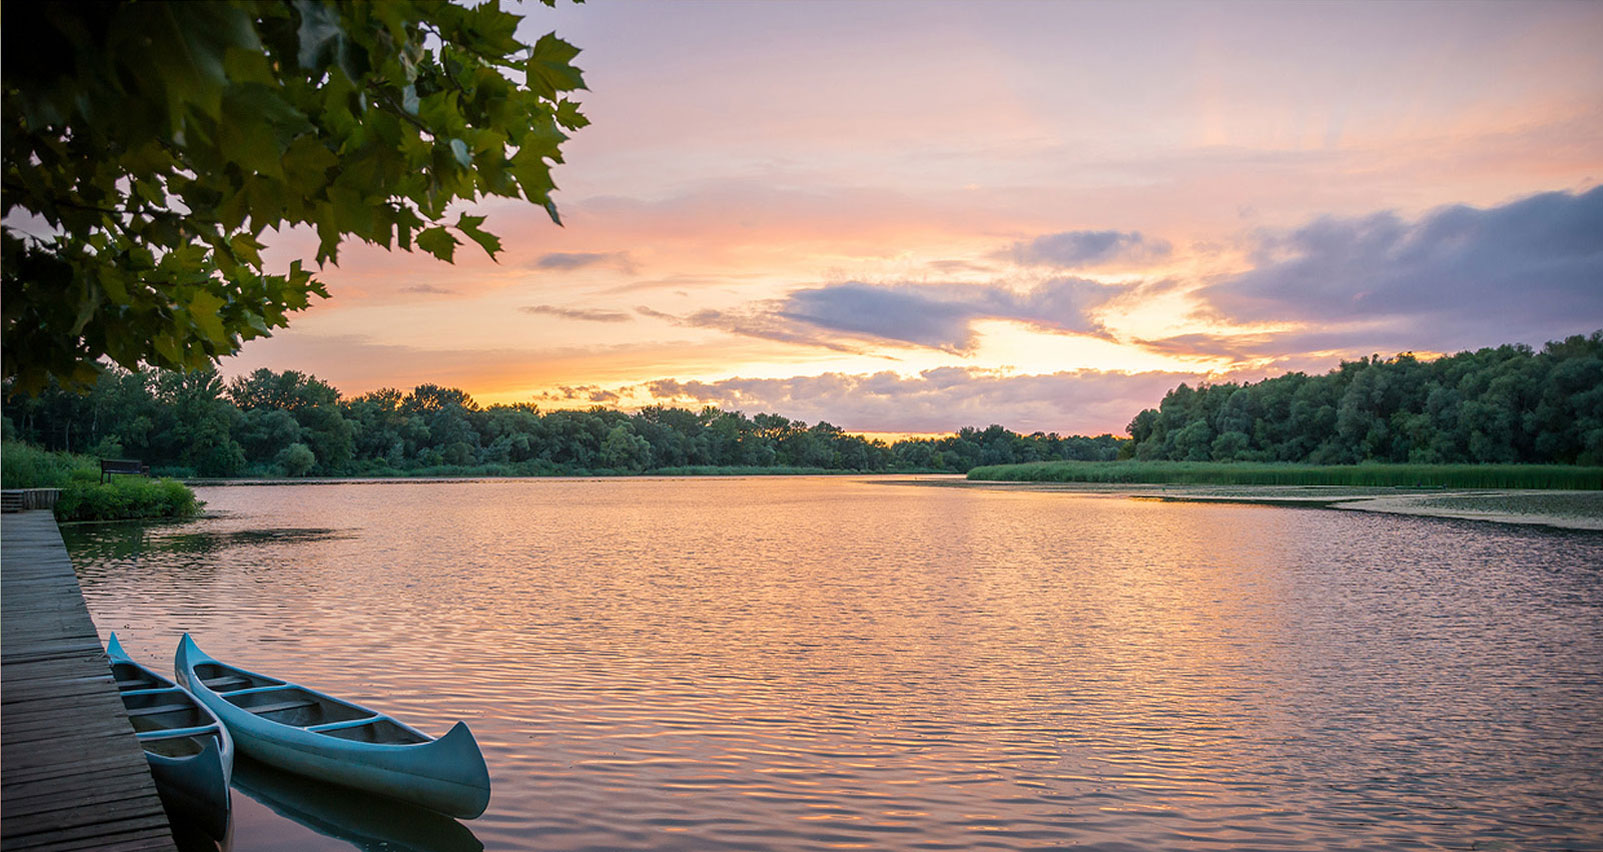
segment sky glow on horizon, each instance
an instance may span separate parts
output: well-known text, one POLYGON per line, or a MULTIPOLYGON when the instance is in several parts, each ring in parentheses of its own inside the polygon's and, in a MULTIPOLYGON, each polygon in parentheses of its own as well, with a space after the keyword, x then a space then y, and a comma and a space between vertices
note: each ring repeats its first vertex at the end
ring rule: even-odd
MULTIPOLYGON (((498 264, 465 246, 455 265, 349 242, 322 276, 332 295, 222 365, 230 376, 260 367, 309 371, 349 394, 428 383, 462 387, 482 403, 537 402, 542 408, 671 404, 772 412, 861 432, 936 433, 997 422, 1021 432, 1114 433, 1180 381, 1257 379, 1291 370, 1326 371, 1344 357, 1542 342, 1603 327, 1603 4, 617 3, 525 7, 524 42, 553 30, 582 49, 588 127, 573 135, 555 172, 563 229, 533 206, 499 202, 478 207, 507 248, 498 264)), ((311 255, 314 237, 267 234, 276 263, 311 255)))

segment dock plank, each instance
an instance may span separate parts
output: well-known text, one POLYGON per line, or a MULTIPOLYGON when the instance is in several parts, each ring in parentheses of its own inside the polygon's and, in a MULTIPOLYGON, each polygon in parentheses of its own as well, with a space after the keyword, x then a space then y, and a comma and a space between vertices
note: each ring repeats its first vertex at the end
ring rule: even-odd
POLYGON ((0 845, 0 850, 124 849, 133 852, 174 852, 176 846, 141 748, 128 719, 53 516, 49 511, 24 511, 0 519, 0 683, 0 845))

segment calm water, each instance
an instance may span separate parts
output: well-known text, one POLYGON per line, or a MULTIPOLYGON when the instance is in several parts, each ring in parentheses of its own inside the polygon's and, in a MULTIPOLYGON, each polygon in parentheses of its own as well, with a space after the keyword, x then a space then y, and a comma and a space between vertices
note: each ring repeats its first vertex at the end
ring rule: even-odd
POLYGON ((1322 510, 1163 503, 1102 496, 909 486, 840 477, 369 484, 201 489, 216 517, 175 526, 75 528, 67 537, 97 626, 118 632, 133 655, 168 668, 180 633, 188 630, 211 655, 376 706, 437 735, 464 718, 486 751, 495 790, 488 814, 465 824, 413 813, 248 766, 240 773, 234 849, 910 849, 1603 849, 1603 536, 1322 510))

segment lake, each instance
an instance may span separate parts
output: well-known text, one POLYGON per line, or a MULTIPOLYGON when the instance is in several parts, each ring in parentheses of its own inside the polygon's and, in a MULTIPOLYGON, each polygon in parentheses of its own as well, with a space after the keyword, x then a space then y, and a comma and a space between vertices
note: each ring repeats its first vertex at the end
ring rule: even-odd
POLYGON ((1161 502, 1112 496, 920 485, 874 478, 782 477, 370 483, 199 488, 212 516, 181 524, 68 526, 65 536, 101 637, 115 629, 132 655, 167 672, 182 631, 214 657, 371 705, 438 736, 459 718, 471 725, 490 765, 494 798, 483 818, 457 823, 247 766, 235 792, 234 850, 373 849, 1218 849, 1603 849, 1603 534, 1315 509, 1161 502))

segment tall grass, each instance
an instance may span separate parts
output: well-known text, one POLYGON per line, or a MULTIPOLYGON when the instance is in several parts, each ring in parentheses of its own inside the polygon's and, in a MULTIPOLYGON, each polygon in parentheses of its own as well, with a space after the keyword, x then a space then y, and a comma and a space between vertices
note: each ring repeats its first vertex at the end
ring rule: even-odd
POLYGON ((0 446, 0 486, 8 489, 21 488, 62 488, 75 478, 99 481, 98 460, 89 456, 50 451, 17 441, 5 441, 0 446))
POLYGON ((110 482, 102 483, 98 460, 91 456, 49 451, 23 443, 8 441, 0 445, 0 480, 5 488, 60 488, 54 512, 58 520, 114 520, 152 518, 182 518, 195 516, 203 505, 189 488, 177 480, 115 475, 110 482))
POLYGON ((1469 464, 1443 465, 1407 464, 1311 465, 1283 463, 1130 461, 1112 462, 1062 461, 976 467, 967 474, 969 480, 1149 484, 1248 485, 1327 485, 1361 487, 1418 487, 1603 490, 1603 468, 1559 465, 1469 464))

